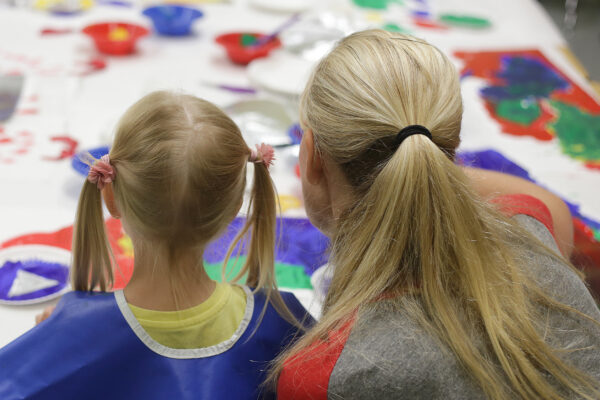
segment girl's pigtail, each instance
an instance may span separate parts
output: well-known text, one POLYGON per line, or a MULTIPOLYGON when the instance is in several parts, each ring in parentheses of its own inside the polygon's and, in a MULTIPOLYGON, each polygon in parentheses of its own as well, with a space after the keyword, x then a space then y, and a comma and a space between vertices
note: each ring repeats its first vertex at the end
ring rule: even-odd
POLYGON ((258 157, 253 150, 249 160, 254 163, 254 180, 248 207, 248 216, 244 226, 237 235, 230 247, 224 263, 226 265, 233 251, 249 233, 250 238, 247 247, 247 256, 246 261, 237 276, 233 278, 234 282, 246 275, 246 284, 253 288, 255 292, 262 290, 266 298, 265 307, 262 312, 266 312, 266 306, 270 301, 279 314, 290 323, 300 326, 296 318, 287 307, 277 288, 275 276, 275 262, 274 258, 276 237, 276 218, 277 208, 276 191, 268 170, 272 157, 272 152, 268 159, 260 160, 260 152, 266 151, 261 145, 258 157))
POLYGON ((86 180, 82 189, 79 200, 74 230, 72 250, 73 261, 71 278, 73 289, 81 291, 90 291, 94 289, 105 291, 113 285, 113 277, 110 248, 105 229, 103 215, 101 193, 96 184, 86 180))

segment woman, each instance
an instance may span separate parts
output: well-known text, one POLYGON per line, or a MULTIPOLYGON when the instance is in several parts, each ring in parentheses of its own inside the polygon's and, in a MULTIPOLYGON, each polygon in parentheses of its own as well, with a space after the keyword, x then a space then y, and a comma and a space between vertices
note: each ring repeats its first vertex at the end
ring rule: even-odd
POLYGON ((512 399, 600 398, 600 313, 584 284, 567 260, 573 239, 569 211, 561 200, 531 183, 506 175, 462 168, 454 164, 455 149, 459 146, 462 108, 459 79, 452 63, 437 49, 424 41, 407 36, 375 30, 356 33, 346 38, 317 66, 301 99, 301 117, 305 133, 301 147, 300 158, 303 192, 309 218, 332 239, 330 264, 336 265, 321 320, 277 362, 272 376, 278 376, 278 398, 458 399, 473 398, 512 399))

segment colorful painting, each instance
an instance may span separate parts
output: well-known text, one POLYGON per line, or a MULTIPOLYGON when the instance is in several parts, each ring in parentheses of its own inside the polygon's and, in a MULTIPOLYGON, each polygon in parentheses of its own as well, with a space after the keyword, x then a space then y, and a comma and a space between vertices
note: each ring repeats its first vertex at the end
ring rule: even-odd
MULTIPOLYGON (((315 269, 327 262, 328 239, 312 226, 307 219, 281 218, 278 222, 277 232, 278 242, 275 267, 277 283, 281 287, 311 289, 310 278, 315 269)), ((125 287, 131 276, 133 271, 133 247, 129 238, 124 232, 119 220, 109 218, 106 222, 106 229, 112 250, 118 264, 114 272, 115 283, 113 288, 118 289, 125 287)), ((209 275, 214 279, 221 279, 221 266, 226 254, 229 244, 243 225, 244 219, 236 218, 222 237, 210 244, 205 252, 205 266, 209 275)), ((23 235, 0 244, 0 249, 18 245, 35 244, 40 244, 58 247, 70 250, 74 227, 70 226, 51 233, 35 233, 23 235)), ((240 257, 232 257, 227 267, 227 276, 231 277, 235 275, 245 260, 245 247, 241 246, 240 257)))
MULTIPOLYGON (((280 287, 295 288, 311 288, 310 277, 317 268, 327 262, 329 240, 306 219, 300 218, 279 218, 277 228, 278 245, 276 251, 276 278, 280 287)), ((582 214, 576 204, 566 202, 571 210, 575 231, 575 249, 571 260, 585 272, 589 283, 596 294, 600 296, 600 223, 582 214)), ((129 280, 133 271, 133 245, 123 230, 120 221, 111 218, 106 221, 108 237, 118 265, 115 271, 115 290, 124 287, 129 280)), ((457 155, 458 162, 462 164, 512 174, 534 182, 527 171, 497 151, 488 150, 475 152, 462 152, 457 155)), ((229 244, 244 224, 244 218, 236 218, 222 237, 210 244, 205 252, 205 266, 212 279, 220 279, 222 262, 225 257, 229 244)), ((59 247, 70 250, 73 226, 50 233, 38 233, 23 235, 0 244, 0 249, 16 245, 41 244, 59 247)), ((227 267, 227 276, 234 276, 244 262, 245 246, 241 247, 238 257, 232 257, 227 267)))
POLYGON ((531 136, 542 141, 556 141, 564 154, 581 162, 590 169, 600 169, 600 104, 556 67, 538 50, 520 51, 468 52, 454 52, 455 56, 465 62, 461 74, 464 80, 471 76, 485 79, 486 85, 480 92, 489 113, 500 125, 504 133, 520 136, 531 136))

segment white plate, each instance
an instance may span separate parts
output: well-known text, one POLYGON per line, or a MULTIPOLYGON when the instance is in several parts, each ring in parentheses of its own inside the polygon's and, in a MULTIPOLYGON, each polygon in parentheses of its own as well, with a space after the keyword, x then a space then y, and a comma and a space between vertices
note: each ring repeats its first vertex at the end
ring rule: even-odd
POLYGON ((290 114, 284 106, 277 102, 269 100, 253 99, 236 102, 226 107, 226 111, 239 127, 245 139, 251 147, 255 144, 265 143, 274 146, 288 145, 293 142, 287 133, 289 128, 294 122, 290 114))
POLYGON ((307 10, 311 8, 316 4, 316 0, 250 0, 250 5, 255 7, 261 9, 274 12, 287 13, 292 13, 299 12, 307 10))
POLYGON ((271 91, 292 96, 299 96, 302 92, 309 78, 313 68, 317 63, 308 61, 296 55, 283 51, 278 51, 265 58, 255 60, 249 64, 247 70, 250 81, 255 85, 271 91))
MULTIPOLYGON (((60 296, 70 290, 68 271, 68 267, 71 262, 71 253, 64 249, 56 247, 43 245, 22 245, 20 246, 13 246, 0 250, 0 285, 3 285, 2 273, 6 262, 25 262, 33 260, 38 260, 48 263, 56 263, 64 265, 66 270, 66 280, 61 279, 57 280, 49 275, 45 276, 26 271, 14 279, 10 285, 10 290, 6 287, 0 289, 9 293, 14 290, 19 291, 19 283, 15 284, 18 278, 21 284, 32 285, 39 288, 28 293, 33 293, 37 291, 54 287, 64 284, 64 287, 51 293, 28 299, 15 300, 11 300, 0 298, 0 304, 22 305, 40 303, 60 296), (52 286, 52 281, 58 282, 52 286)), ((27 292, 17 295, 12 296, 19 297, 27 292)), ((7 286, 7 281, 3 284, 7 286)), ((2 292, 0 296, 4 297, 2 292)))

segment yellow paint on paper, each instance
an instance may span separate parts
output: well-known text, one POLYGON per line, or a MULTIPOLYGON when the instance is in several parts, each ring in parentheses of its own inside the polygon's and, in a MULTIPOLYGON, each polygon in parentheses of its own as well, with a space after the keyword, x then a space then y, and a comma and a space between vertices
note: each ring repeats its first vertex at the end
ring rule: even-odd
POLYGON ((282 213, 287 211, 288 210, 300 208, 302 207, 302 204, 300 200, 296 196, 288 195, 282 194, 284 195, 279 195, 279 201, 282 213))
POLYGON ((134 256, 134 250, 132 242, 129 236, 128 236, 124 234, 121 238, 119 238, 117 242, 123 254, 127 257, 133 258, 134 256))

